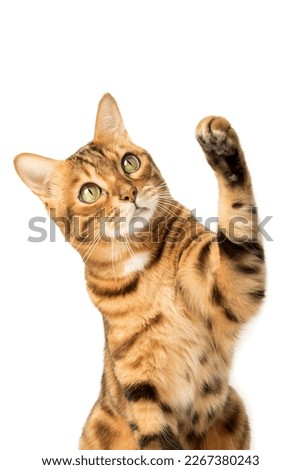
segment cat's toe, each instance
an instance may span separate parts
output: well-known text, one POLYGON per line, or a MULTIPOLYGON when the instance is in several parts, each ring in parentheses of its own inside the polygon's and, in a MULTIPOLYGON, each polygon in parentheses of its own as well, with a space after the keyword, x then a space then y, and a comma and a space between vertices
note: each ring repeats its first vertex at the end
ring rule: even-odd
POLYGON ((229 122, 225 118, 216 116, 209 116, 200 121, 196 128, 196 136, 197 140, 206 154, 212 155, 213 154, 221 157, 231 155, 239 145, 239 141, 236 133, 229 122))

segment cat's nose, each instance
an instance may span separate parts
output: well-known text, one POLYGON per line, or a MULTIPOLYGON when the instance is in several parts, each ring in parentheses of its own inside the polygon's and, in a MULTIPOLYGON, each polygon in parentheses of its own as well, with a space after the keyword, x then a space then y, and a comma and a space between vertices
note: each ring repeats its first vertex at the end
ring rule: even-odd
POLYGON ((123 201, 135 202, 137 195, 137 191, 136 187, 127 185, 120 188, 119 193, 119 199, 123 201))

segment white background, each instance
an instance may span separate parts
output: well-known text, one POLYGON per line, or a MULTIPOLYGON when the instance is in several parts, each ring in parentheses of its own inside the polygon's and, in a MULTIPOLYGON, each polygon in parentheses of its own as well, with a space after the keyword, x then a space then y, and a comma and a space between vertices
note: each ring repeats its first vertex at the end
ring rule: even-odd
MULTIPOLYGON (((85 289, 81 259, 56 231, 56 242, 30 243, 28 221, 32 216, 46 216, 42 204, 23 184, 14 171, 12 160, 16 154, 26 151, 61 159, 67 157, 92 138, 98 101, 104 92, 110 91, 117 100, 127 128, 134 141, 150 151, 168 183, 173 196, 205 218, 217 214, 217 189, 215 179, 194 138, 194 129, 199 120, 209 114, 225 115, 238 131, 252 176, 261 217, 274 216, 266 228, 274 241, 265 243, 268 265, 268 287, 265 305, 243 334, 236 353, 232 381, 244 398, 248 408, 253 430, 252 449, 263 452, 296 455, 300 441, 300 325, 300 181, 299 172, 300 144, 300 25, 297 1, 111 1, 12 1, 0 5, 1 83, 0 93, 1 263, 1 321, 0 338, 1 358, 0 445, 9 453, 35 452, 36 456, 56 454, 59 449, 70 452, 77 448, 82 426, 98 393, 102 367, 103 333, 101 316, 93 306, 85 289)), ((33 462, 19 466, 10 462, 5 468, 37 468, 33 462)))

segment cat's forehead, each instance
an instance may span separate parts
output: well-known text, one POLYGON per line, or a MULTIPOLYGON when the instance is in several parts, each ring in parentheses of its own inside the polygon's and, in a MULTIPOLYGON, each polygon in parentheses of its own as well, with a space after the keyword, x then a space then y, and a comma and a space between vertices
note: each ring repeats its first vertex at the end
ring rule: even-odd
POLYGON ((79 171, 85 173, 90 173, 93 168, 95 172, 101 175, 110 175, 120 171, 121 166, 121 162, 124 156, 130 153, 140 157, 145 161, 145 159, 150 163, 150 156, 145 150, 132 144, 130 145, 119 145, 115 143, 111 145, 101 146, 92 142, 81 148, 66 160, 72 164, 72 171, 79 171))
POLYGON ((87 170, 92 167, 97 171, 101 171, 102 174, 106 173, 110 173, 117 169, 117 163, 120 158, 118 155, 118 151, 113 151, 106 148, 101 147, 94 144, 89 144, 83 147, 82 147, 70 157, 67 160, 75 167, 79 170, 87 170))

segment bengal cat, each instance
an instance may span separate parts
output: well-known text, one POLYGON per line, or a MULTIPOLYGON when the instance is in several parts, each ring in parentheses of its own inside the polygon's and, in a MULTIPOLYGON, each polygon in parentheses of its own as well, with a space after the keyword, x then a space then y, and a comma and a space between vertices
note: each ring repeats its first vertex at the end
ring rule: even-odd
POLYGON ((244 405, 237 393, 229 384, 229 375, 234 347, 241 328, 257 311, 264 297, 264 252, 259 238, 258 219, 250 177, 237 134, 225 118, 211 116, 204 119, 196 127, 196 137, 217 177, 219 188, 219 228, 217 233, 208 230, 196 220, 188 210, 172 198, 160 172, 148 152, 133 144, 126 130, 116 100, 107 93, 99 102, 94 139, 63 162, 31 154, 21 154, 15 158, 15 167, 20 177, 43 202, 52 217, 84 261, 87 289, 94 304, 103 315, 105 336, 104 368, 99 396, 85 424, 80 441, 80 449, 250 449, 250 429, 244 405))

